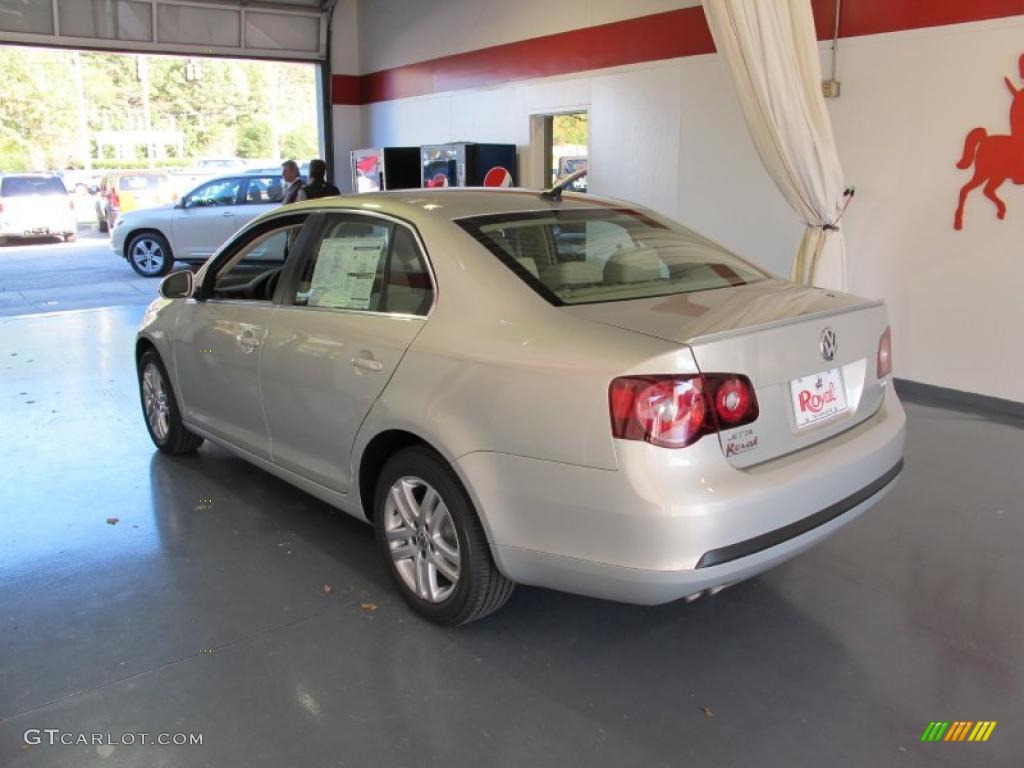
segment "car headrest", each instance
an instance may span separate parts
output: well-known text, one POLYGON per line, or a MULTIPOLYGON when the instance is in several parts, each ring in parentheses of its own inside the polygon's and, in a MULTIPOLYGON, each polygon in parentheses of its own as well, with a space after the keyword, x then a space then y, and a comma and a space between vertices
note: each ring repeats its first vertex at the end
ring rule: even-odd
POLYGON ((613 284, 622 284, 657 280, 662 274, 663 264, 654 248, 637 248, 628 250, 621 250, 612 254, 604 266, 603 276, 606 283, 613 284))
POLYGON ((602 270, 599 265, 583 261, 574 261, 546 267, 541 272, 541 280, 549 287, 566 287, 597 284, 601 283, 603 278, 602 270))

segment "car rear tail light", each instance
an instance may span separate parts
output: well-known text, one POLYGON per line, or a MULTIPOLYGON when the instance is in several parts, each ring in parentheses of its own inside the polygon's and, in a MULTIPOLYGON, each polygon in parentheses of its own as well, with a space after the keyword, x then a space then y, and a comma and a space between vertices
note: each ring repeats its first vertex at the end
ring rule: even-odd
POLYGON ((880 379, 890 374, 892 369, 891 329, 887 326, 879 341, 877 356, 877 377, 880 379))
POLYGON ((680 448, 690 445, 706 434, 714 434, 721 427, 733 427, 754 421, 758 414, 756 396, 748 378, 734 374, 679 374, 621 377, 613 380, 609 389, 609 403, 613 436, 622 439, 644 441, 661 447, 680 448))
POLYGON ((726 426, 730 427, 756 420, 758 412, 755 394, 749 381, 745 377, 735 376, 723 376, 717 379, 712 375, 712 381, 718 381, 714 396, 715 412, 720 427, 726 426))
POLYGON ((74 200, 69 198, 69 208, 70 210, 74 210, 75 206, 74 204, 74 200))

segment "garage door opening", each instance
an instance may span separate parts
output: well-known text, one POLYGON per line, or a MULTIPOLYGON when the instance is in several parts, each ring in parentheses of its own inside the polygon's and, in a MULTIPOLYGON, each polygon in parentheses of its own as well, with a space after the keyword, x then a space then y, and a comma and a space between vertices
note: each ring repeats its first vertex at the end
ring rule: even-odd
POLYGON ((323 154, 316 64, 216 58, 113 53, 4 46, 0 48, 0 71, 5 93, 0 105, 0 171, 62 171, 161 168, 174 171, 212 171, 244 166, 278 165, 284 157, 303 162, 323 154))

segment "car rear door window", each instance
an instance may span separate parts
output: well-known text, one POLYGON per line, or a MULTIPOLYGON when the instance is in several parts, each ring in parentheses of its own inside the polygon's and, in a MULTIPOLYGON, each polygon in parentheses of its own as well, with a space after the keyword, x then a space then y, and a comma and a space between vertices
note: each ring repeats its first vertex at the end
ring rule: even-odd
POLYGON ((353 310, 380 311, 385 265, 394 225, 387 221, 347 215, 332 215, 327 218, 320 235, 312 245, 310 255, 302 270, 293 303, 298 306, 353 310))
POLYGON ((266 204, 279 203, 283 200, 284 192, 284 185, 281 175, 263 176, 251 177, 246 180, 246 186, 243 200, 243 204, 266 204))
POLYGON ((323 308, 401 314, 426 315, 433 301, 433 284, 426 260, 413 233, 408 227, 381 219, 343 214, 328 216, 319 236, 310 244, 309 257, 303 266, 293 301, 293 305, 323 308))
POLYGON ((385 311, 389 313, 420 315, 426 315, 433 301, 433 289, 431 277, 423 254, 411 231, 407 227, 399 225, 395 228, 392 246, 385 273, 382 303, 385 311))

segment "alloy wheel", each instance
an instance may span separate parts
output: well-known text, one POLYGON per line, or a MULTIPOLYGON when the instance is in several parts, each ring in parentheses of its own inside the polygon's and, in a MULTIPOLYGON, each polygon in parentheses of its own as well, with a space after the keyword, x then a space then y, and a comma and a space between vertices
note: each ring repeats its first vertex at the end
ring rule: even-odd
POLYGON ((155 363, 151 362, 144 367, 142 378, 142 392, 145 415, 151 431, 156 439, 162 443, 167 439, 170 429, 170 412, 167 393, 162 374, 158 367, 155 363))
POLYGON ((431 603, 440 603, 449 598, 456 588, 460 575, 460 546, 450 511, 438 492, 420 477, 404 476, 396 480, 388 491, 384 509, 384 531, 390 554, 397 572, 405 585, 421 599, 431 603))
POLYGON ((134 264, 146 275, 157 275, 163 268, 166 257, 161 244, 151 238, 139 238, 132 246, 130 254, 134 264))

